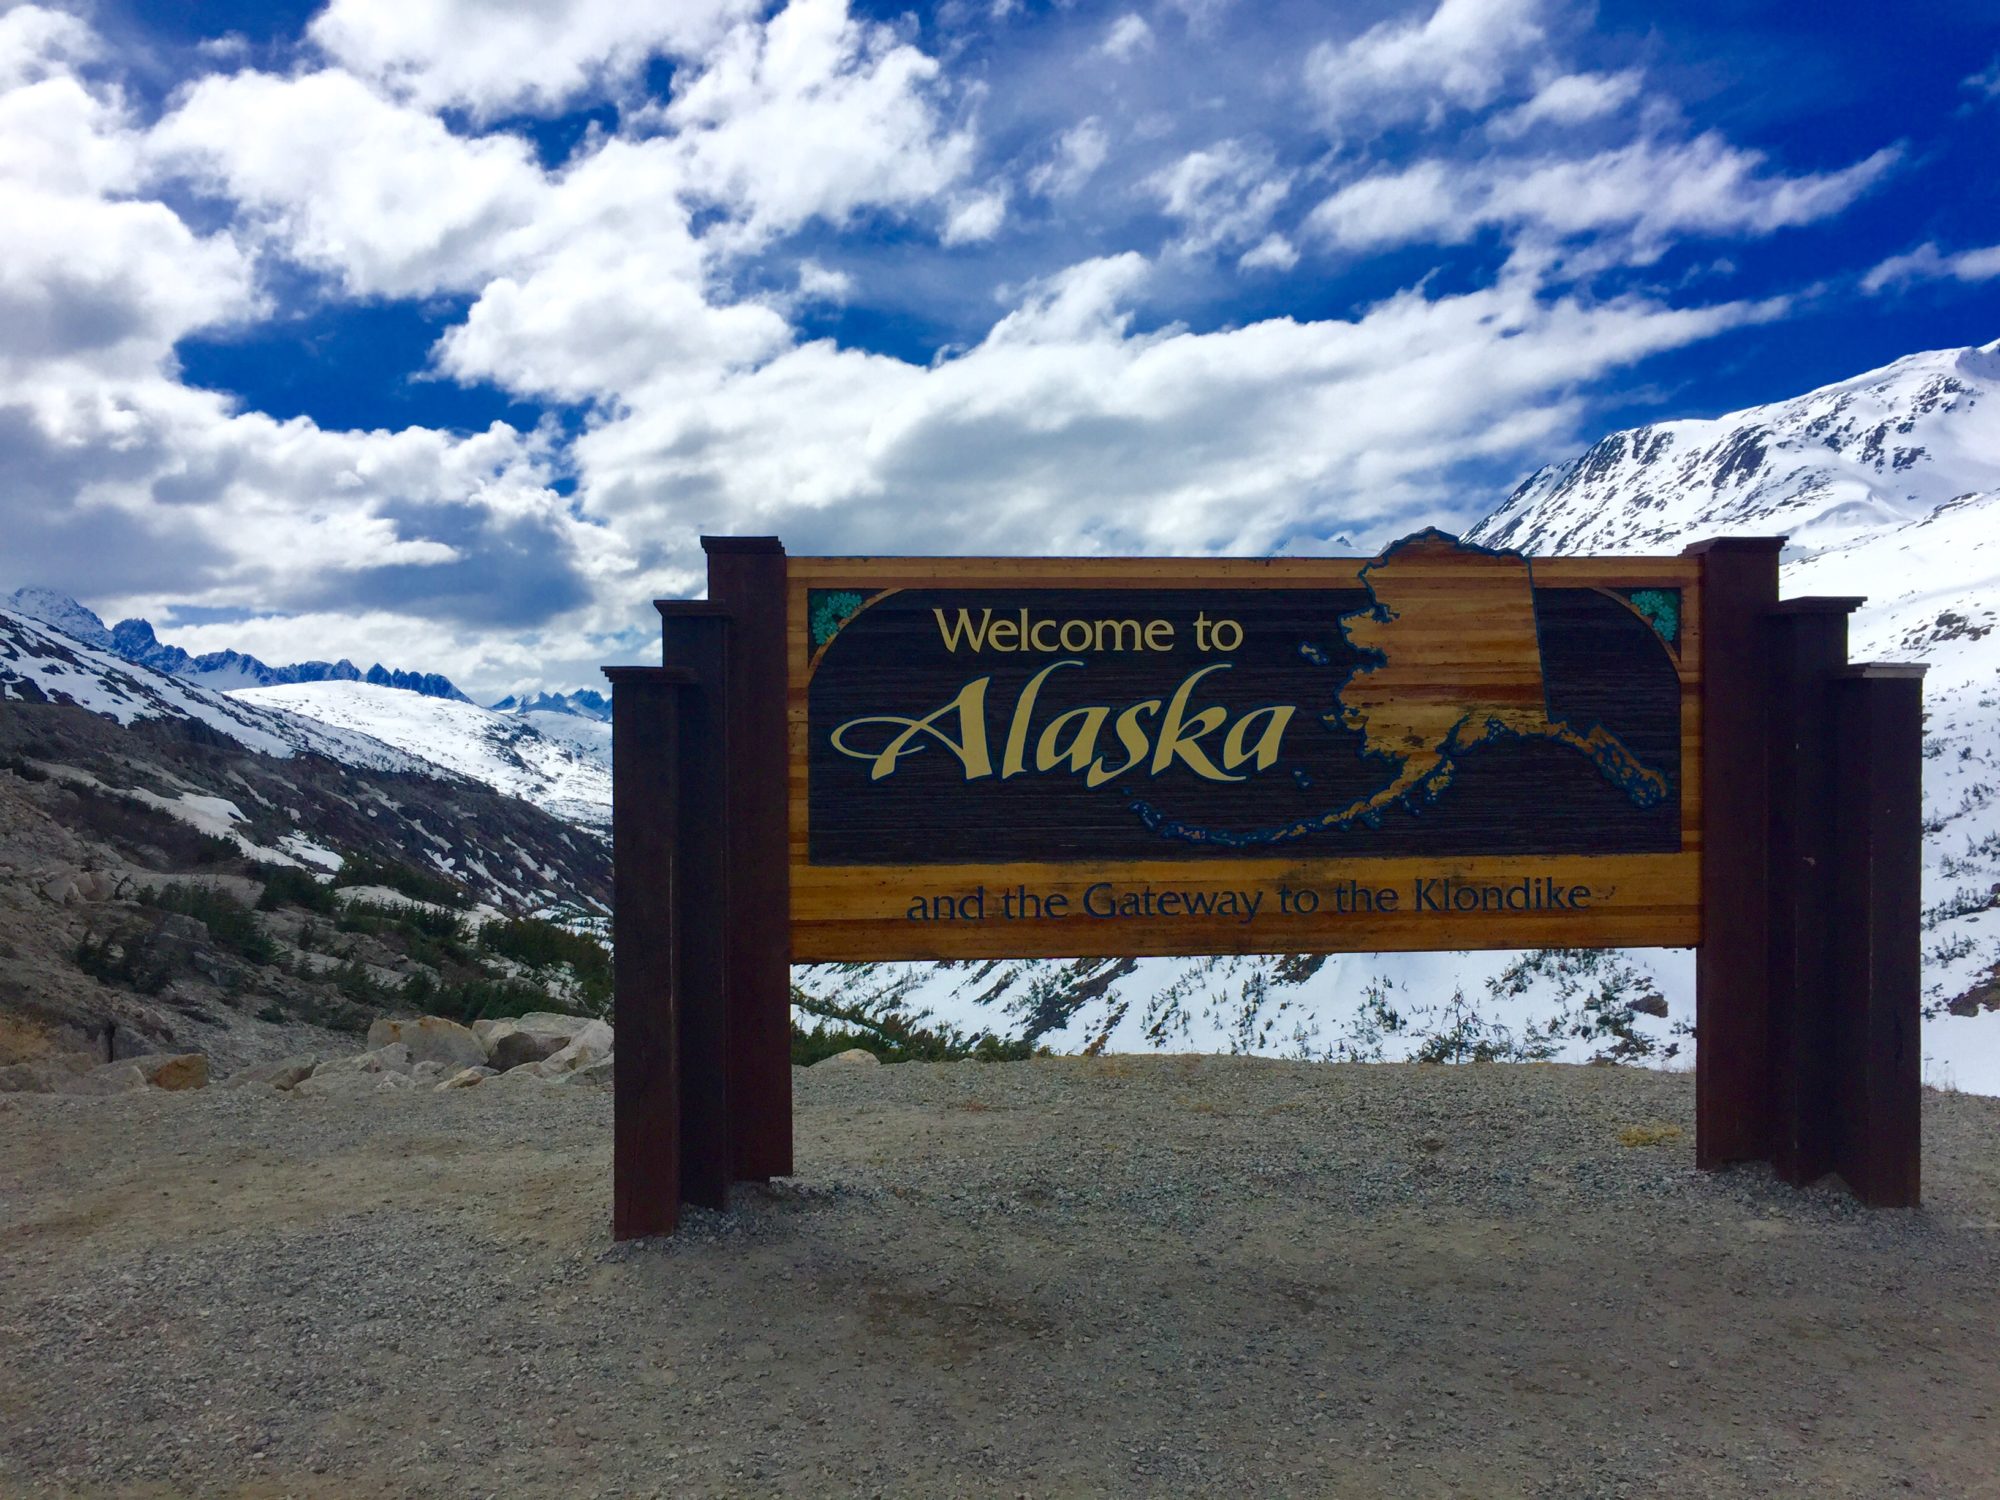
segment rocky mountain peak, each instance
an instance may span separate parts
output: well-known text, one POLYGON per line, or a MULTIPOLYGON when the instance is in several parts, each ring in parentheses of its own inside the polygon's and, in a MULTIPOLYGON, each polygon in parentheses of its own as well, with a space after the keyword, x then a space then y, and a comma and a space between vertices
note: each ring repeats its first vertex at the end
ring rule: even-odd
POLYGON ((95 613, 65 594, 43 587, 24 587, 0 598, 0 606, 15 614, 54 627, 74 639, 100 650, 116 650, 112 633, 95 613))

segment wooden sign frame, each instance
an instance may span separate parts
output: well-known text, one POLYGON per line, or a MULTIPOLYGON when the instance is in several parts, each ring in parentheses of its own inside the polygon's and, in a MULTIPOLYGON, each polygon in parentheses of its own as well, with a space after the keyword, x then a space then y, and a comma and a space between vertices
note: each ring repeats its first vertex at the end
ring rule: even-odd
POLYGON ((707 538, 709 600, 661 602, 664 666, 606 668, 614 687, 616 1060, 615 1235, 670 1233, 683 1203, 725 1207, 731 1183, 791 1174, 790 965, 795 960, 1693 944, 1697 949, 1697 1162, 1707 1168, 1760 1159, 1797 1184, 1837 1171, 1867 1203, 1910 1206, 1918 1202, 1921 667, 1846 664, 1847 599, 1778 601, 1779 538, 1725 539, 1667 558, 1534 559, 1535 589, 1679 590, 1680 845, 1670 852, 1562 855, 1595 897, 1591 919, 1543 911, 1303 913, 1226 928, 1176 911, 1107 925, 1050 920, 910 922, 910 886, 1079 893, 1087 884, 1157 885, 1163 871, 1216 884, 1292 880, 1294 889, 1349 880, 1363 865, 1379 887, 1449 875, 1477 884, 1515 878, 1523 861, 1464 852, 1408 858, 1229 851, 1197 863, 1168 857, 897 864, 811 857, 808 682, 829 641, 810 639, 815 590, 874 601, 904 589, 1127 590, 1157 598, 1187 590, 1323 590, 1355 577, 1364 560, 789 558, 775 538, 707 538))

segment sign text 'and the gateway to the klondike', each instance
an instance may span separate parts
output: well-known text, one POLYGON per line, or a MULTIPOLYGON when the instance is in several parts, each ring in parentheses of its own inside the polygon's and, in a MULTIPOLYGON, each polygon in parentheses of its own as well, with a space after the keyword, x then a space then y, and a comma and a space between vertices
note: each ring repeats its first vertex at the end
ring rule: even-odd
POLYGON ((798 959, 1340 950, 1696 942, 1699 932, 1697 567, 1685 559, 1534 561, 1424 532, 1372 560, 1136 561, 792 559, 788 571, 793 939, 798 959))

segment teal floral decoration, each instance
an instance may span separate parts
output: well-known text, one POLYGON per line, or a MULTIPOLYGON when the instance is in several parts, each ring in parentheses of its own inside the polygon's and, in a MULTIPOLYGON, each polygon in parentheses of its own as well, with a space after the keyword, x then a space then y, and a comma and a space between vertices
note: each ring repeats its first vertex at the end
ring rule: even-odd
POLYGON ((860 593, 851 591, 812 590, 809 599, 809 624, 811 639, 815 648, 822 646, 834 636, 842 626, 861 609, 864 599, 860 593))
POLYGON ((1677 646, 1680 621, 1681 590, 1677 589, 1641 589, 1628 592, 1627 597, 1634 608, 1645 618, 1668 645, 1677 646))

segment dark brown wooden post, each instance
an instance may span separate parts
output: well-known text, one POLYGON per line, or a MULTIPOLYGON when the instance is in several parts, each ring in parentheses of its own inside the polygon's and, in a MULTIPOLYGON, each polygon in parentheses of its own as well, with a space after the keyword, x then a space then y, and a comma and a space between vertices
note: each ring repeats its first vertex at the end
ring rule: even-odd
POLYGON ((680 778, 674 808, 674 933, 680 1105, 680 1188, 683 1202, 725 1209, 732 1172, 729 1072, 729 1001, 726 953, 730 891, 728 824, 731 748, 727 694, 731 620, 726 611, 702 602, 659 601, 666 664, 686 670, 694 684, 680 695, 676 734, 680 778))
POLYGON ((1780 602, 1766 619, 1769 834, 1768 1117, 1770 1159, 1777 1174, 1795 1185, 1813 1181, 1833 1169, 1838 1130, 1831 933, 1835 841, 1837 720, 1834 699, 1836 674, 1846 667, 1848 615, 1863 601, 1853 598, 1808 598, 1780 602))
POLYGON ((1768 813, 1765 620, 1777 603, 1780 538, 1727 538, 1696 544, 1685 551, 1701 559, 1702 743, 1702 939, 1697 955, 1697 1163, 1705 1169, 1769 1155, 1768 1086, 1768 813))
POLYGON ((794 1171, 791 1079, 786 564, 784 549, 775 537, 705 537, 711 603, 728 610, 732 619, 729 695, 731 770, 728 816, 731 883, 726 949, 730 1003, 730 1077, 735 1175, 741 1179, 765 1179, 794 1171))
POLYGON ((1838 1060, 1842 1124, 1835 1165, 1860 1199, 1873 1206, 1914 1207, 1920 1200, 1921 1074, 1921 1005, 1922 665, 1871 664, 1848 668, 1838 679, 1836 697, 1840 723, 1837 802, 1839 813, 1834 912, 1838 1060))
POLYGON ((619 1240, 674 1231, 681 1199, 679 1059, 676 1019, 674 810, 679 804, 679 698, 695 681, 691 672, 664 668, 620 667, 605 669, 613 685, 614 1019, 618 1042, 614 1054, 614 1237, 619 1240))

